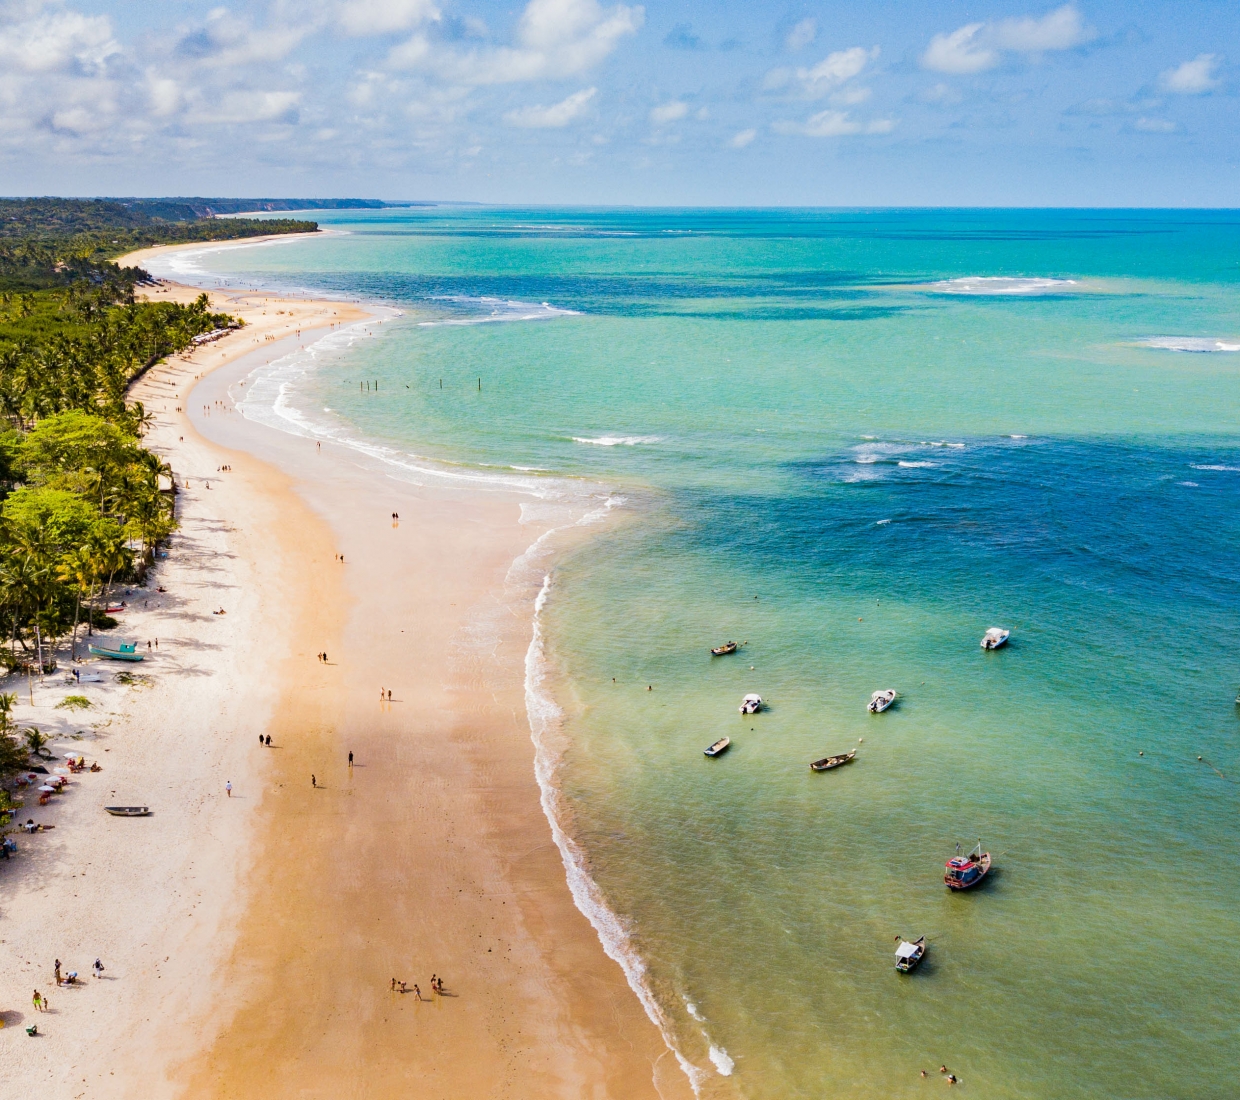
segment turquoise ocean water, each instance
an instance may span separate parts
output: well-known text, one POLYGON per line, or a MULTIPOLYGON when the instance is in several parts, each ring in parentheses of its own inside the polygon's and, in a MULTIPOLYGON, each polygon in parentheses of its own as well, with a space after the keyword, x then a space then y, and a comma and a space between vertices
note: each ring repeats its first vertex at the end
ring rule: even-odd
POLYGON ((609 493, 624 517, 557 563, 539 623, 567 747, 556 776, 568 829, 623 936, 613 942, 707 1097, 911 1097, 936 1088, 945 1062, 974 1096, 1160 1098, 1234 1096, 1239 1033, 1240 654, 1240 214, 1197 212, 524 210, 461 207, 315 215, 338 235, 178 259, 167 274, 367 296, 405 311, 375 336, 298 359, 261 392, 307 428, 442 462, 462 477, 509 477, 544 497, 574 483, 596 501, 609 493), (981 838, 996 858, 991 882, 961 897, 943 888, 943 860, 981 838), (893 972, 893 938, 927 934, 929 959, 911 978, 893 972), (811 758, 855 747, 857 763, 825 775, 808 771, 811 758), (977 640, 993 624, 1013 630, 1008 649, 984 654, 977 640), (898 705, 877 718, 864 710, 872 690, 898 689, 898 705), (745 691, 760 691, 770 710, 745 719, 736 710, 745 691), (747 640, 740 656, 711 660, 709 645, 747 640), (700 750, 724 733, 735 746, 713 762, 700 750))

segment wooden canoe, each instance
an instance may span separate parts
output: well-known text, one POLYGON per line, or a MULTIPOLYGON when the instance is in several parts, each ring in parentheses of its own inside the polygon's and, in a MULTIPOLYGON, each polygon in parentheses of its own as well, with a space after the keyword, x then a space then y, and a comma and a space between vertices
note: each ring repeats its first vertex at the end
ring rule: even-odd
POLYGON ((813 771, 823 771, 830 770, 850 762, 856 757, 856 749, 847 753, 830 756, 811 762, 810 766, 813 771))
POLYGON ((150 814, 149 806, 105 806, 105 811, 114 816, 131 817, 146 816, 150 814))

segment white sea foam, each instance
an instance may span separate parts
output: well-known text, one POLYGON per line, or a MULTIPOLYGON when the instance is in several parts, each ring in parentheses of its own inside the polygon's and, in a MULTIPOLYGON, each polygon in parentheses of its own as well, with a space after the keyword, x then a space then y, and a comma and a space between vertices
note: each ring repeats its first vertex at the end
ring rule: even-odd
POLYGON ((1227 472, 1240 472, 1240 467, 1222 465, 1190 464, 1191 468, 1199 470, 1227 472))
POLYGON ((686 1009, 691 1017, 698 1022, 705 1022, 705 1018, 701 1015, 697 1005, 686 1000, 685 1005, 686 1009))
POLYGON ((723 1048, 711 1045, 709 1052, 709 1057, 721 1076, 730 1076, 733 1072, 735 1063, 723 1048))
POLYGON ((1199 487, 1199 484, 1194 481, 1183 481, 1177 482, 1178 485, 1186 487, 1199 487))
POLYGON ((880 526, 889 524, 892 522, 890 518, 885 518, 878 521, 877 520, 875 525, 880 526))
POLYGON ((936 466, 936 463, 921 461, 909 461, 899 460, 897 466, 909 468, 932 468, 936 466))
POLYGON ((1008 438, 1015 440, 1023 440, 1027 438, 1027 436, 1023 434, 1011 434, 1008 438))
POLYGON ((655 443, 662 441, 662 436, 636 436, 605 435, 596 438, 586 437, 571 437, 573 442, 606 447, 619 446, 632 446, 655 443))
POLYGON ((419 327, 460 326, 493 323, 544 320, 567 316, 580 316, 580 311, 555 307, 546 302, 534 303, 488 297, 440 296, 430 300, 450 301, 459 306, 471 307, 478 311, 475 316, 424 321, 419 323, 419 327))
POLYGON ((970 276, 937 281, 924 285, 925 289, 938 293, 978 296, 1032 296, 1059 292, 1076 285, 1076 280, 1039 277, 970 276))
MULTIPOLYGON (((525 694, 532 740, 535 747, 535 774, 540 790, 540 801, 562 859, 570 891, 576 904, 594 928, 606 953, 619 965, 637 997, 688 1078, 697 1096, 706 1073, 686 1059, 673 1042, 671 1029, 646 980, 646 965, 632 944, 628 928, 609 907, 587 869, 585 855, 561 825, 561 793, 555 781, 562 751, 555 744, 563 714, 546 686, 548 662, 541 618, 552 587, 551 575, 545 575, 536 601, 531 640, 526 656, 525 694)), ((522 557, 537 554, 549 531, 522 557)))
POLYGON ((1153 349, 1192 353, 1231 353, 1240 352, 1240 342, 1228 342, 1216 338, 1206 337, 1152 336, 1140 339, 1136 342, 1141 346, 1153 349))

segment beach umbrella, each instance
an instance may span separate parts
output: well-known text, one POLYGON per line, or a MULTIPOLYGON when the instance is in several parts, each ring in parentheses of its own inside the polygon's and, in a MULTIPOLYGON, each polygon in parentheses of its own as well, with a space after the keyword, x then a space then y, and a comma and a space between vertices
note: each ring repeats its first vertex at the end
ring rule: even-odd
POLYGON ((48 785, 43 785, 38 788, 39 791, 44 792, 51 793, 55 793, 56 789, 55 787, 48 785))

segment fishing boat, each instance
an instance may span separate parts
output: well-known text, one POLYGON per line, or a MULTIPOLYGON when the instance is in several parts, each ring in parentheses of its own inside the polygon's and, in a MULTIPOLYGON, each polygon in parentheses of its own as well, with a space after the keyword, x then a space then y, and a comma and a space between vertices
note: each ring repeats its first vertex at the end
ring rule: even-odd
POLYGON ((986 632, 982 639, 980 644, 982 649, 991 650, 999 648, 1006 644, 1010 635, 1010 631, 1006 629, 995 627, 991 627, 986 632))
POLYGON ((723 645, 711 648, 711 652, 713 656, 721 656, 734 653, 739 649, 738 644, 733 641, 729 641, 723 645))
POLYGON ((115 649, 91 644, 87 647, 91 655, 117 660, 134 662, 144 660, 144 655, 136 652, 136 643, 120 643, 115 649))
POLYGON ((895 701, 897 693, 894 689, 887 689, 874 692, 870 701, 867 705, 869 711, 874 714, 881 713, 890 707, 895 701))
POLYGON ((130 817, 146 816, 150 814, 150 810, 148 806, 108 806, 104 807, 107 813, 115 816, 130 817))
POLYGON ((856 749, 847 753, 830 756, 811 762, 810 768, 815 771, 823 771, 830 770, 850 762, 856 757, 856 749))
POLYGON ((947 862, 944 878, 945 884, 953 890, 963 890, 973 887, 982 881, 991 870, 992 863, 990 853, 982 851, 982 845, 980 839, 977 845, 969 854, 962 856, 958 854, 947 862))
POLYGON ((710 757, 715 757, 720 755, 726 751, 731 745, 730 737, 725 736, 719 739, 703 751, 705 756, 710 757))
POLYGON ((742 714, 753 714, 758 712, 762 709, 763 703, 761 697, 755 693, 745 694, 739 709, 742 714))
POLYGON ((895 952, 895 968, 902 973, 909 973, 919 965, 925 956, 926 948, 925 937, 924 935, 915 941, 909 942, 901 940, 895 952))

